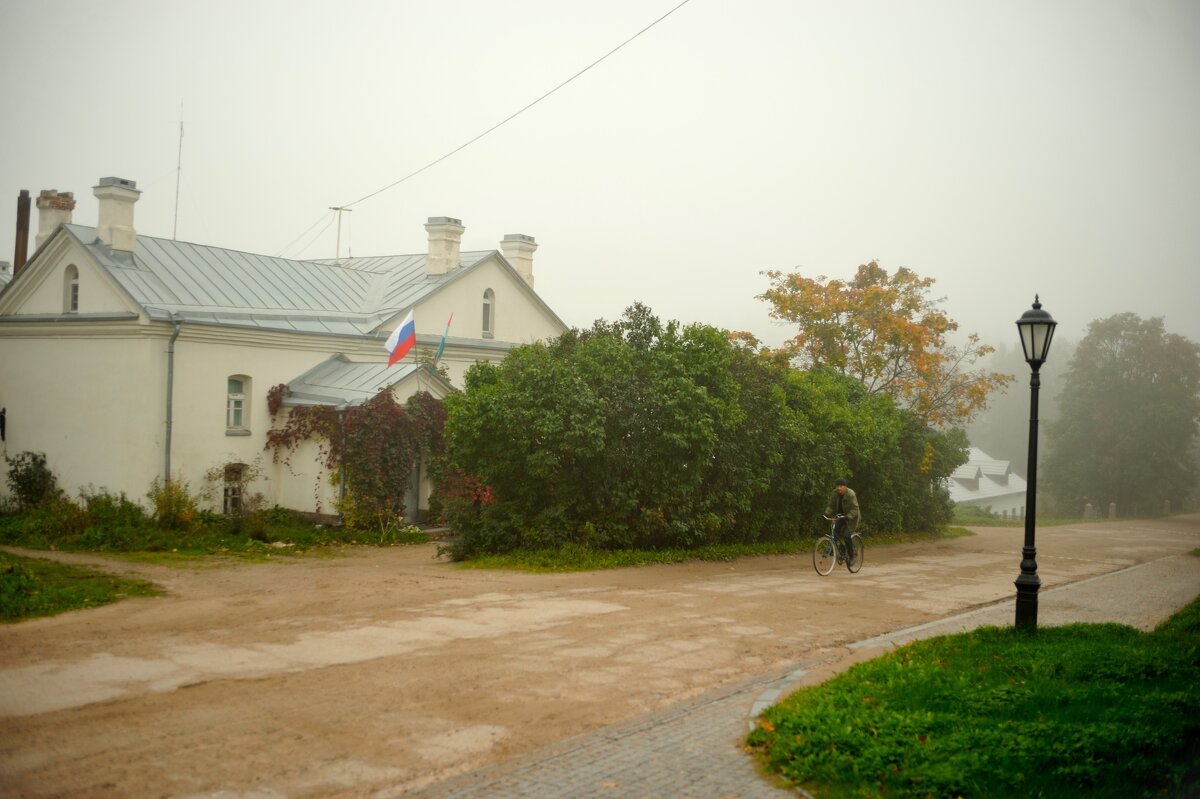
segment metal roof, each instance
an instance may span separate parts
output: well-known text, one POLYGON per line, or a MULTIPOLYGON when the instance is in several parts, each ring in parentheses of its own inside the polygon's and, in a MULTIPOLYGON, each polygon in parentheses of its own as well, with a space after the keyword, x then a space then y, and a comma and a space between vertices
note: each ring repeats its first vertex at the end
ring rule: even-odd
POLYGON ((254 254, 138 234, 133 253, 114 251, 97 239, 94 227, 69 224, 62 228, 90 253, 144 311, 155 319, 172 318, 214 324, 290 331, 366 335, 400 311, 412 306, 487 258, 496 251, 462 252, 459 269, 440 275, 426 275, 426 254, 303 261, 254 254))
POLYGON ((389 368, 385 362, 355 362, 337 352, 325 361, 289 382, 287 395, 283 400, 284 405, 358 405, 373 397, 381 391, 395 386, 411 378, 416 378, 425 383, 424 389, 437 387, 443 396, 452 388, 445 379, 423 365, 403 364, 389 368))
MULTIPOLYGON (((138 234, 133 252, 116 251, 99 240, 94 227, 66 223, 51 235, 71 237, 137 306, 131 318, 140 312, 157 321, 182 321, 223 327, 354 337, 379 335, 381 326, 494 256, 499 267, 510 271, 517 286, 565 330, 566 326, 496 250, 460 252, 459 267, 444 274, 427 275, 427 254, 301 261, 147 236, 138 234)), ((416 380, 419 388, 444 395, 454 389, 439 373, 410 364, 388 368, 380 352, 379 362, 352 362, 340 352, 288 383, 290 393, 284 404, 358 404, 385 389, 416 380)), ((512 343, 458 338, 449 341, 459 348, 506 351, 512 343)), ((55 314, 23 316, 23 321, 61 318, 55 314)), ((0 291, 9 288, 4 281, 0 280, 0 291)), ((125 314, 107 315, 124 320, 125 314)))
POLYGON ((968 461, 954 470, 947 482, 951 499, 956 502, 976 504, 1005 497, 1025 494, 1027 481, 1012 472, 1009 462, 995 459, 976 447, 970 447, 968 461))

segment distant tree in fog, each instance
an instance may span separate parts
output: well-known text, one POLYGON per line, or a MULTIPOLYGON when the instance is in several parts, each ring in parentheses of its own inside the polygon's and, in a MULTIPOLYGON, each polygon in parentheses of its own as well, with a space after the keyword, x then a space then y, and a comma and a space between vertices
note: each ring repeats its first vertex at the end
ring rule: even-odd
MULTIPOLYGON (((993 458, 1008 461, 1012 469, 1022 477, 1027 477, 1028 433, 1031 408, 1030 397, 1030 368, 1025 361, 1014 323, 1010 343, 1001 342, 986 362, 989 369, 1016 375, 1015 382, 989 396, 987 406, 973 418, 966 428, 970 444, 981 449, 993 458)), ((1041 380, 1038 416, 1043 429, 1057 420, 1059 396, 1062 390, 1063 378, 1074 352, 1075 344, 1059 330, 1054 337, 1049 361, 1040 368, 1041 380)))
POLYGON ((1197 489, 1199 469, 1194 452, 1200 421, 1200 346, 1184 337, 1165 333, 1162 318, 1143 319, 1130 312, 1091 322, 1067 369, 1064 388, 1059 397, 1059 420, 1047 426, 1047 454, 1038 475, 1053 503, 1065 512, 1079 513, 1089 501, 1101 511, 1114 501, 1121 516, 1159 513, 1166 499, 1176 508, 1197 489))

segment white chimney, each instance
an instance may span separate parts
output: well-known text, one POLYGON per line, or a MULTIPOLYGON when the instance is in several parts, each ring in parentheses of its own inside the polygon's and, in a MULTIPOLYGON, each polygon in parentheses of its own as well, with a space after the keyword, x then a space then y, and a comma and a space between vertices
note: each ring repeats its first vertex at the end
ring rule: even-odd
POLYGON ((532 289, 534 281, 532 266, 534 253, 538 245, 533 237, 523 234, 506 234, 501 243, 501 250, 504 257, 516 270, 532 289))
POLYGON ((460 220, 448 217, 429 217, 425 227, 428 233, 428 241, 427 274, 431 276, 444 274, 458 268, 460 264, 460 254, 461 238, 465 229, 460 220))
POLYGON ((99 184, 92 189, 99 202, 97 233, 98 238, 114 250, 133 252, 136 240, 136 234, 133 224, 133 206, 141 192, 137 190, 135 181, 113 177, 100 178, 99 184))
POLYGON ((47 238, 62 224, 70 224, 72 220, 72 212, 76 205, 72 192, 66 192, 60 193, 56 190, 41 190, 36 201, 38 212, 38 231, 35 241, 35 249, 39 249, 47 238))

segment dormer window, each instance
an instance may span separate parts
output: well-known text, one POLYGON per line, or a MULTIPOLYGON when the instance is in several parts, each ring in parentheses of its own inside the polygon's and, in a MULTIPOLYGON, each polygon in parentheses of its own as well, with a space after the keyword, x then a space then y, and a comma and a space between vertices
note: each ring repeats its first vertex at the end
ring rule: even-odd
POLYGON ((67 266, 64 273, 63 294, 63 313, 77 313, 79 308, 79 272, 77 267, 73 264, 67 266))
POLYGON ((482 318, 482 338, 494 338, 495 332, 495 296, 493 290, 489 288, 485 290, 483 295, 482 318))

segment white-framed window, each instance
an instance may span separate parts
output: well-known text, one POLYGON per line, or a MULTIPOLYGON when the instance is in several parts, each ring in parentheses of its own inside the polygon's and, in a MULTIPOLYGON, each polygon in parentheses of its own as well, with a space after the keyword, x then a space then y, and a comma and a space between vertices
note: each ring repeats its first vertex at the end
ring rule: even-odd
POLYGON ((224 472, 223 501, 223 514, 228 515, 235 515, 241 512, 243 505, 243 496, 247 465, 239 463, 226 464, 224 472))
POLYGON ((72 264, 67 266, 64 272, 63 295, 63 313, 77 313, 79 306, 79 273, 78 268, 72 264))
POLYGON ((495 296, 493 290, 489 288, 484 291, 483 297, 482 314, 482 338, 493 338, 495 333, 495 296))
POLYGON ((228 378, 227 387, 226 432, 231 435, 245 435, 249 433, 249 412, 250 378, 243 375, 233 375, 228 378))

